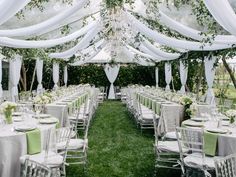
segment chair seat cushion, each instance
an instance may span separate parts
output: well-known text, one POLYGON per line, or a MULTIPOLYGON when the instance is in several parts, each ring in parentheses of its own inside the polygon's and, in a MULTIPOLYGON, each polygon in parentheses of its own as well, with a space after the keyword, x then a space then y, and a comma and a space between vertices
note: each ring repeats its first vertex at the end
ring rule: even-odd
POLYGON ((168 132, 165 134, 165 138, 175 140, 177 140, 176 132, 174 131, 172 132, 168 132))
POLYGON ((41 151, 43 152, 33 155, 25 155, 20 157, 20 162, 23 164, 27 158, 31 160, 35 161, 39 163, 44 164, 47 166, 52 168, 55 167, 62 165, 64 163, 63 160, 63 156, 60 155, 60 154, 50 151, 49 150, 48 155, 46 163, 45 162, 45 151, 41 151))
POLYGON ((178 142, 176 141, 158 141, 158 145, 157 147, 160 151, 167 152, 172 152, 179 153, 179 149, 178 142))
POLYGON ((154 115, 152 114, 142 114, 142 117, 141 115, 142 119, 153 120, 154 115))
MULTIPOLYGON (((83 148, 84 144, 87 143, 87 140, 81 139, 70 139, 69 145, 68 145, 67 149, 70 150, 79 149, 83 148)), ((63 149, 64 149, 66 145, 66 142, 61 142, 56 144, 58 150, 63 149)))
MULTIPOLYGON (((198 153, 193 153, 189 155, 184 158, 184 161, 185 165, 190 166, 188 167, 198 168, 202 167, 204 165, 203 162, 202 158, 202 154, 198 153)), ((206 168, 213 169, 215 168, 214 159, 216 157, 211 157, 205 156, 205 165, 208 167, 206 168)), ((218 156, 217 158, 219 158, 218 156)))

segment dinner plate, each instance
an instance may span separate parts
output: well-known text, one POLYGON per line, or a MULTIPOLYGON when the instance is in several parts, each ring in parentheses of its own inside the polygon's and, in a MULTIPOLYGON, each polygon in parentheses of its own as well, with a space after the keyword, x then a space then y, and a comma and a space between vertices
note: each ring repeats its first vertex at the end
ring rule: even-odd
POLYGON ((229 130, 217 128, 208 128, 205 130, 211 133, 215 133, 226 134, 228 131, 229 130))
POLYGON ((14 112, 13 111, 12 116, 22 116, 23 114, 23 112, 14 112))
POLYGON ((209 120, 208 118, 200 117, 195 117, 191 118, 192 121, 201 122, 205 122, 209 120))
POLYGON ((49 114, 40 114, 36 115, 33 115, 34 118, 42 118, 40 119, 48 118, 52 115, 49 114))
POLYGON ((39 120, 39 123, 44 124, 53 124, 58 122, 58 119, 53 117, 50 118, 42 119, 39 120))
POLYGON ((204 126, 202 122, 191 121, 187 121, 183 123, 183 125, 193 127, 203 127, 204 126))
POLYGON ((13 121, 15 122, 19 122, 23 121, 23 118, 20 116, 15 116, 17 117, 13 117, 13 121))
POLYGON ((23 125, 18 125, 13 128, 17 131, 25 132, 26 131, 30 131, 36 129, 36 126, 32 125, 22 124, 23 125))

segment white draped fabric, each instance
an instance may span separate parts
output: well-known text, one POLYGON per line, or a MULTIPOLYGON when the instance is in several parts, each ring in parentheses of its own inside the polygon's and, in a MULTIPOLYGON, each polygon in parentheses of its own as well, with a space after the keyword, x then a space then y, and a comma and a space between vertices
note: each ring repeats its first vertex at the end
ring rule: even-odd
POLYGON ((152 56, 154 59, 152 59, 156 62, 162 61, 166 60, 162 58, 151 51, 142 44, 139 46, 139 48, 140 50, 145 53, 152 56))
POLYGON ((215 70, 214 65, 216 61, 216 57, 214 56, 209 56, 211 57, 206 57, 205 60, 205 75, 208 87, 206 98, 206 102, 209 104, 210 104, 214 105, 215 103, 215 98, 213 88, 212 90, 215 74, 215 70))
POLYGON ((180 75, 181 85, 182 85, 180 90, 180 94, 181 93, 185 94, 186 90, 185 92, 185 88, 187 80, 188 71, 188 67, 184 65, 182 61, 180 61, 180 65, 179 69, 180 75))
POLYGON ((130 51, 143 57, 155 60, 157 59, 155 57, 145 53, 141 52, 138 50, 129 45, 126 45, 126 46, 130 51))
POLYGON ((77 38, 83 35, 93 28, 96 28, 98 24, 96 23, 98 22, 91 22, 90 24, 73 33, 66 36, 54 39, 44 40, 33 41, 29 40, 14 39, 6 37, 0 37, 0 46, 5 46, 17 48, 47 48, 62 44, 76 39, 77 38))
POLYGON ((171 60, 179 58, 181 54, 176 53, 172 53, 166 52, 156 47, 147 40, 145 38, 144 41, 142 43, 144 46, 157 55, 161 57, 166 59, 167 60, 171 60))
POLYGON ((1 99, 3 94, 2 83, 2 58, 0 58, 0 97, 1 99))
POLYGON ((159 87, 159 68, 157 66, 155 69, 155 77, 156 83, 156 87, 159 87))
POLYGON ((88 32, 80 41, 80 42, 73 47, 63 52, 57 53, 53 53, 49 54, 49 57, 54 58, 69 58, 75 54, 80 50, 84 49, 89 46, 90 43, 93 38, 99 33, 101 29, 98 27, 97 27, 93 29, 88 32))
MULTIPOLYGON (((85 55, 84 54, 82 52, 84 51, 81 52, 82 54, 81 55, 82 59, 79 59, 81 60, 75 62, 69 65, 76 66, 82 65, 84 64, 91 61, 94 57, 95 57, 103 50, 107 43, 107 41, 102 41, 104 42, 100 45, 97 46, 97 48, 95 43, 95 50, 89 53, 89 57, 85 52, 85 55), (83 57, 85 56, 86 56, 87 57, 83 57)), ((86 50, 89 48, 85 49, 86 50)))
MULTIPOLYGON (((5 36, 9 37, 18 36, 28 36, 33 34, 40 33, 41 31, 56 25, 66 18, 70 16, 76 12, 85 5, 88 1, 89 0, 81 0, 83 1, 79 1, 77 4, 70 8, 49 19, 37 24, 31 26, 19 28, 18 29, 0 30, 0 36, 5 36)), ((13 1, 18 2, 24 1, 22 0, 6 0, 9 2, 13 1)))
POLYGON ((68 65, 64 66, 64 82, 65 86, 67 86, 68 78, 68 73, 67 66, 68 65))
POLYGON ((19 11, 25 7, 31 0, 2 0, 0 3, 0 25, 7 21, 8 20, 12 17, 19 11))
MULTIPOLYGON (((202 41, 204 38, 205 37, 201 35, 201 31, 196 30, 185 25, 179 22, 174 20, 161 11, 159 11, 160 15, 160 22, 162 23, 171 29, 174 30, 187 37, 189 37, 196 40, 202 41)), ((213 41, 211 42, 215 43, 224 44, 228 44, 233 45, 231 44, 236 44, 236 36, 230 35, 215 35, 213 41)), ((221 11, 219 12, 222 13, 222 10, 220 6, 221 11)), ((215 0, 213 3, 214 4, 215 4, 215 0)), ((223 2, 225 1, 220 1, 223 2)), ((210 2, 212 3, 212 1, 210 2)))
POLYGON ((109 92, 108 99, 115 99, 114 85, 113 84, 115 81, 118 75, 120 67, 120 65, 112 65, 106 64, 104 69, 107 77, 110 83, 110 87, 109 92))
POLYGON ((22 62, 22 57, 19 55, 15 55, 15 57, 9 61, 9 68, 11 87, 12 85, 11 90, 12 101, 16 101, 16 99, 18 95, 18 86, 17 88, 20 78, 20 74, 22 62))
POLYGON ((42 82, 43 70, 43 60, 38 58, 37 57, 36 64, 36 71, 38 84, 37 89, 37 94, 41 94, 43 90, 42 82))
POLYGON ((172 69, 171 64, 166 62, 165 65, 165 76, 166 86, 165 90, 168 91, 170 90, 170 85, 172 78, 172 69))
POLYGON ((224 49, 230 48, 232 47, 231 45, 221 44, 206 44, 203 46, 204 45, 200 42, 196 42, 184 40, 177 39, 175 38, 169 37, 151 29, 138 20, 132 15, 130 13, 126 12, 128 18, 131 23, 131 27, 132 26, 138 30, 139 32, 148 37, 154 40, 158 43, 162 45, 168 46, 170 47, 183 49, 195 51, 208 51, 224 49))
POLYGON ((59 63, 55 62, 53 62, 53 75, 54 89, 56 90, 58 88, 59 76, 59 63))
POLYGON ((210 12, 211 14, 215 19, 223 28, 229 32, 234 35, 236 35, 236 22, 235 24, 236 19, 236 15, 234 10, 231 6, 228 0, 213 0, 215 1, 209 0, 204 0, 204 2, 206 6, 210 12))

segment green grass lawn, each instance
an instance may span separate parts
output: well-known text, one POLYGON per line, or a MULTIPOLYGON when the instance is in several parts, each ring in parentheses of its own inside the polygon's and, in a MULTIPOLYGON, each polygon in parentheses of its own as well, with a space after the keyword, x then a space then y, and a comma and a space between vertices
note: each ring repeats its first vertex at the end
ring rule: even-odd
POLYGON ((94 177, 146 177, 153 176, 154 170, 154 153, 153 148, 154 138, 152 133, 145 133, 141 134, 139 129, 137 128, 132 119, 129 115, 127 111, 125 106, 121 102, 115 101, 107 101, 100 105, 92 122, 90 128, 88 137, 89 141, 88 160, 88 165, 86 174, 83 172, 83 168, 79 166, 72 166, 67 167, 67 176, 71 177, 85 176, 94 177))

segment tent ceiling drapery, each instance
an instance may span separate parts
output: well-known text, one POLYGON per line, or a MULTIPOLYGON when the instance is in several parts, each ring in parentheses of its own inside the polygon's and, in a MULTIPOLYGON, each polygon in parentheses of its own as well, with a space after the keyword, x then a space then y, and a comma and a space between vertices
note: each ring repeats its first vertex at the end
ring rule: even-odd
POLYGON ((124 8, 118 7, 104 11, 103 1, 99 0, 93 3, 88 0, 73 1, 71 5, 63 5, 56 1, 54 3, 48 2, 49 7, 45 6, 45 13, 38 11, 33 12, 25 7, 31 0, 22 0, 21 2, 14 0, 10 2, 5 0, 1 2, 1 8, 5 7, 0 13, 1 20, 0 23, 0 46, 5 46, 19 48, 49 48, 58 45, 65 45, 65 43, 72 41, 71 48, 68 46, 57 52, 48 54, 52 58, 58 58, 68 60, 71 56, 76 56, 75 63, 69 63, 72 65, 79 65, 87 63, 105 63, 113 61, 120 63, 135 63, 143 65, 153 65, 157 62, 177 59, 182 55, 181 53, 191 50, 198 51, 208 51, 225 49, 230 48, 236 43, 235 29, 231 19, 236 18, 236 16, 230 3, 217 0, 217 4, 225 8, 224 13, 219 13, 219 6, 217 6, 209 0, 203 0, 206 6, 216 20, 221 26, 233 35, 217 35, 211 43, 204 43, 200 42, 205 38, 200 35, 202 31, 181 23, 167 14, 163 7, 159 12, 160 16, 155 18, 162 24, 184 36, 194 39, 195 41, 170 37, 157 31, 152 29, 143 22, 142 18, 138 18, 131 13, 133 12, 138 13, 148 19, 146 12, 147 8, 145 2, 141 0, 135 0, 132 7, 128 4, 124 4, 124 8), (63 36, 59 33, 61 27, 70 24, 74 24, 70 33, 63 36), (12 16, 24 8, 27 15, 26 20, 18 19, 12 16), (96 50, 86 50, 95 46, 98 41, 105 38, 107 44, 96 50), (163 50, 163 46, 171 47, 176 51, 180 51, 180 53, 176 52, 167 52, 163 50), (34 22, 30 21, 29 15, 43 16, 34 22), (30 37, 43 37, 43 40, 29 40, 30 37), (17 19, 22 24, 14 25, 17 19), (134 39, 137 35, 140 41, 138 42, 134 39), (108 31, 113 31, 107 37, 108 31), (149 40, 155 41, 153 44, 149 40), (12 7, 9 11, 10 5, 12 7))

